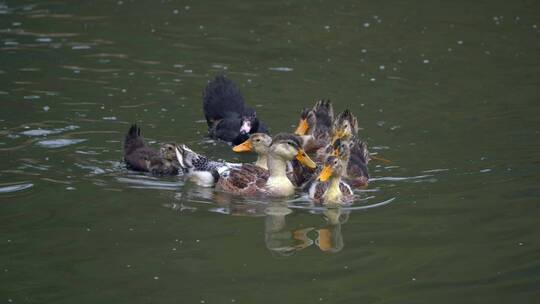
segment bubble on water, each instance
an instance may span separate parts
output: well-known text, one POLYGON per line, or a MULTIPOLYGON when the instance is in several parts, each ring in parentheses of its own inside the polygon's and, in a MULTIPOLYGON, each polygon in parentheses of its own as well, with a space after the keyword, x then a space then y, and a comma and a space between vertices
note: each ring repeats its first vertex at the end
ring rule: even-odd
POLYGON ((43 110, 46 112, 48 112, 50 109, 51 108, 47 105, 43 107, 43 110))
POLYGON ((330 30, 330 26, 329 25, 325 25, 324 28, 324 29, 329 30, 330 30))
POLYGON ((457 44, 462 45, 463 45, 464 41, 463 43, 463 40, 459 40, 458 39, 457 44))
POLYGON ((364 29, 365 28, 366 28, 370 27, 370 23, 366 22, 363 24, 364 29))
POLYGON ((176 9, 174 10, 173 11, 174 14, 178 14, 180 12, 176 9))
POLYGON ((104 120, 114 121, 117 120, 117 117, 113 116, 110 116, 106 117, 102 117, 103 121, 104 120))
POLYGON ((361 49, 362 54, 363 53, 367 53, 367 49, 361 49))
POLYGON ((185 6, 184 9, 186 10, 190 10, 190 6, 185 6))
POLYGON ((374 78, 370 78, 371 83, 372 82, 375 82, 377 80, 374 78))
POLYGON ((427 59, 424 59, 423 62, 425 64, 427 64, 431 62, 427 59))
POLYGON ((36 42, 40 42, 47 43, 52 41, 52 39, 47 37, 40 37, 42 38, 38 38, 37 37, 36 42))
POLYGON ((66 187, 66 190, 71 191, 76 190, 76 188, 74 187, 68 186, 70 187, 66 187))
POLYGON ((379 68, 381 70, 385 70, 385 66, 384 65, 380 65, 379 68))
POLYGON ((152 279, 157 280, 160 278, 158 276, 153 276, 155 277, 152 279))

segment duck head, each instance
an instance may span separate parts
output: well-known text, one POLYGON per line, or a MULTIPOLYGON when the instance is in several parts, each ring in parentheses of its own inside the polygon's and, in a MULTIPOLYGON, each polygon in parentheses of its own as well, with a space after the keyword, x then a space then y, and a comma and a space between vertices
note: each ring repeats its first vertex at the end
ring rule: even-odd
POLYGON ((358 127, 357 118, 353 115, 351 111, 347 109, 343 112, 339 114, 334 123, 332 142, 340 138, 350 139, 353 135, 354 137, 358 132, 358 127))
POLYGON ((281 133, 273 137, 272 143, 269 150, 270 154, 274 157, 278 157, 286 161, 290 161, 296 159, 303 165, 309 168, 316 168, 316 165, 301 147, 301 143, 300 139, 296 136, 291 134, 281 133))
POLYGON ((343 164, 340 158, 336 156, 332 155, 331 155, 329 156, 328 156, 324 163, 324 164, 323 168, 318 177, 318 180, 323 181, 323 182, 328 180, 329 178, 333 177, 337 177, 342 175, 344 168, 343 164))
POLYGON ((241 117, 241 125, 239 130, 240 134, 249 134, 257 130, 258 129, 259 121, 256 115, 256 111, 254 109, 250 108, 246 108, 242 114, 241 117))
POLYGON ((342 138, 338 138, 332 143, 331 148, 330 155, 338 157, 343 161, 348 160, 350 156, 352 146, 354 145, 354 142, 342 138))
POLYGON ((167 143, 169 144, 163 144, 160 148, 160 153, 163 158, 169 161, 173 161, 177 159, 175 151, 176 145, 171 143, 167 143))
POLYGON ((315 112, 311 109, 306 109, 308 108, 304 109, 303 109, 301 113, 299 122, 297 127, 294 133, 297 135, 301 136, 306 135, 312 131, 316 123, 316 117, 315 112))
POLYGON ((249 152, 253 151, 260 155, 266 155, 272 142, 272 138, 268 135, 264 133, 252 133, 249 138, 241 144, 233 147, 233 151, 238 152, 249 152))

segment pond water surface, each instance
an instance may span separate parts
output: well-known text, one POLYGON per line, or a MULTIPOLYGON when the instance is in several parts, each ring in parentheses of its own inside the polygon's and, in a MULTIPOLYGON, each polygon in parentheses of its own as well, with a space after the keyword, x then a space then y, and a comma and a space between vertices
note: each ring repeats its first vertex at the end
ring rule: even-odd
POLYGON ((540 114, 540 6, 538 1, 142 1, 57 1, 0 1, 0 283, 0 303, 499 303, 540 301, 540 114), (237 83, 245 97, 274 133, 293 130, 301 108, 321 98, 331 99, 337 112, 349 108, 357 115, 369 148, 393 163, 370 162, 372 181, 350 208, 331 210, 312 208, 300 197, 278 200, 240 199, 195 186, 179 177, 154 177, 126 170, 121 161, 123 137, 131 123, 138 122, 146 139, 156 146, 165 142, 183 142, 203 153, 232 161, 252 161, 254 156, 234 154, 227 145, 208 140, 201 107, 202 89, 211 78, 223 72, 237 83))

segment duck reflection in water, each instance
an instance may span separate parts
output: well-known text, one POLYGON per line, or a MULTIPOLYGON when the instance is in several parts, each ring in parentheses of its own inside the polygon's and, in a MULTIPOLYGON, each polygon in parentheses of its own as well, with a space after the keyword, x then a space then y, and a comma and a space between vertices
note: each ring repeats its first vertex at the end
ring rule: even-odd
POLYGON ((193 202, 200 202, 208 200, 208 204, 217 204, 217 208, 212 208, 208 211, 234 216, 265 217, 264 224, 265 233, 264 239, 266 247, 274 256, 283 257, 291 256, 315 244, 322 252, 335 253, 339 252, 345 247, 340 226, 348 221, 350 211, 341 208, 313 209, 308 212, 322 215, 326 223, 318 227, 307 227, 297 228, 291 227, 291 221, 287 222, 287 216, 295 212, 284 202, 270 202, 238 201, 235 195, 203 188, 203 194, 200 187, 194 187, 184 193, 177 195, 177 199, 186 199, 193 202))
POLYGON ((344 246, 343 237, 341 231, 341 224, 348 220, 349 212, 345 212, 339 208, 323 210, 323 214, 327 222, 325 227, 318 229, 311 227, 296 229, 290 229, 287 227, 286 216, 292 213, 291 209, 284 205, 276 204, 271 204, 265 210, 265 243, 267 248, 276 256, 290 256, 314 244, 316 244, 321 251, 327 252, 336 253, 342 250, 344 246), (310 237, 316 233, 315 241, 310 237))

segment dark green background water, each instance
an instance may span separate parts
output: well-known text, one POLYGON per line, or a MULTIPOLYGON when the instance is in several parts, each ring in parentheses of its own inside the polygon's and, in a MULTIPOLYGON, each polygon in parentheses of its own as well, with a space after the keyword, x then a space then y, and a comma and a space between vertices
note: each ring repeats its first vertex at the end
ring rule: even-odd
POLYGON ((537 1, 341 1, 57 1, 9 1, 0 3, 0 303, 510 303, 540 302, 540 191, 538 174, 540 166, 540 6, 537 1), (321 211, 279 207, 285 203, 259 203, 233 199, 183 182, 181 178, 155 178, 126 171, 121 162, 121 141, 131 122, 139 122, 146 138, 154 143, 180 141, 216 158, 251 161, 254 157, 234 155, 224 144, 208 141, 201 108, 201 93, 208 80, 222 72, 238 83, 249 104, 257 106, 258 115, 276 132, 293 130, 301 108, 320 98, 332 99, 337 112, 350 107, 357 115, 371 149, 394 162, 390 165, 378 163, 369 164, 374 179, 355 206, 360 208, 391 200, 387 205, 343 212, 341 224, 332 225, 321 211), (316 239, 325 232, 332 237, 332 250, 324 251, 316 239))

